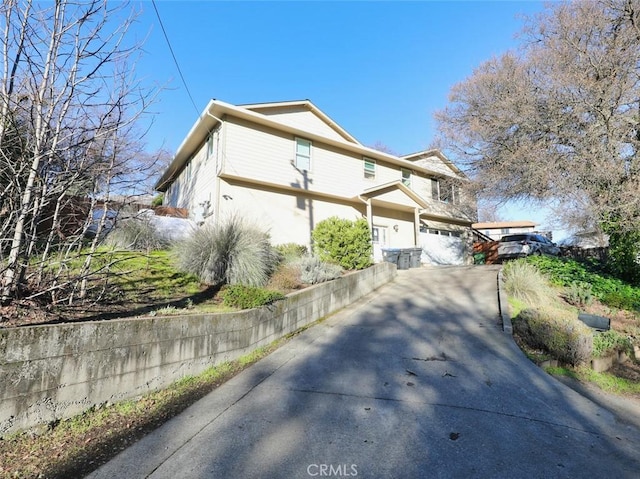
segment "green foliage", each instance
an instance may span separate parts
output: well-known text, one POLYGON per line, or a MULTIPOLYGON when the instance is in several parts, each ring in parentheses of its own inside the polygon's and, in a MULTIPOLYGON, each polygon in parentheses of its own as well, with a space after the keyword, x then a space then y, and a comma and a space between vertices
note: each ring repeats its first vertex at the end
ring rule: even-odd
POLYGON ((565 291, 565 299, 571 304, 578 307, 583 307, 591 304, 593 301, 592 285, 588 283, 573 281, 565 291))
POLYGON ((545 304, 552 295, 551 289, 548 285, 547 279, 537 268, 522 260, 509 261, 503 268, 504 288, 508 295, 521 301, 529 305, 545 304))
POLYGON ((610 330, 595 335, 593 341, 593 353, 595 357, 600 357, 605 356, 616 351, 623 351, 629 353, 634 349, 629 339, 618 332, 614 330, 610 330))
POLYGON ((622 309, 635 310, 640 309, 640 289, 602 272, 598 265, 584 263, 569 259, 545 256, 526 258, 526 262, 533 265, 546 275, 556 285, 567 287, 574 283, 583 283, 591 285, 592 295, 606 305, 622 309))
POLYGON ((156 195, 153 199, 151 203, 151 206, 155 207, 159 206, 163 206, 162 205, 164 201, 164 194, 161 193, 161 194, 156 195))
POLYGON ((601 389, 605 391, 614 393, 636 395, 640 394, 640 384, 639 382, 624 378, 615 376, 612 374, 605 372, 598 373, 590 368, 579 368, 578 371, 579 378, 583 381, 591 382, 595 384, 601 389))
POLYGON ((619 278, 632 284, 640 286, 640 231, 621 232, 619 231, 609 231, 609 257, 606 267, 609 272, 619 278))
POLYGON ((276 251, 280 254, 284 261, 292 261, 302 257, 308 254, 308 250, 307 246, 294 243, 288 243, 275 246, 276 251))
POLYGON ((338 265, 326 262, 315 256, 305 256, 296 263, 300 271, 300 278, 303 283, 310 284, 315 284, 332 280, 342 276, 342 268, 338 265))
POLYGON ((535 309, 531 308, 522 311, 514 323, 514 328, 517 334, 531 347, 544 349, 555 358, 567 364, 574 365, 585 363, 590 360, 593 349, 593 335, 590 329, 577 319, 577 314, 569 311, 555 308, 535 309))
POLYGON ((148 218, 141 216, 126 219, 118 222, 115 228, 109 233, 105 239, 105 244, 114 248, 119 249, 133 251, 148 251, 159 250, 167 248, 170 243, 166 237, 154 226, 148 218))
POLYGON ((233 216, 214 224, 206 224, 197 230, 188 238, 179 244, 176 249, 179 267, 184 271, 194 274, 204 282, 210 284, 226 283, 231 284, 243 284, 251 286, 262 286, 266 284, 279 261, 279 254, 270 246, 269 235, 255 226, 249 224, 237 216, 233 216))
POLYGON ((354 221, 334 216, 318 223, 312 233, 315 253, 321 260, 338 264, 348 270, 363 269, 371 265, 372 250, 371 235, 367 221, 363 218, 354 221))
POLYGON ((240 284, 235 284, 226 287, 222 292, 223 303, 225 306, 243 309, 247 309, 256 308, 284 298, 283 294, 279 292, 256 287, 247 286, 240 284))

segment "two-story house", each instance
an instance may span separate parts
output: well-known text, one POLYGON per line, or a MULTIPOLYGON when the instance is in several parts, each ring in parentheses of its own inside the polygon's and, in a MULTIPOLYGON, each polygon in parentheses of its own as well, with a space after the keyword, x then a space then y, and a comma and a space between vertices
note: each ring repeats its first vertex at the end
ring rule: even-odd
POLYGON ((381 259, 381 248, 424 246, 424 262, 445 263, 461 263, 467 260, 471 238, 471 224, 475 219, 475 202, 464 195, 466 176, 436 149, 399 157, 364 146, 308 100, 235 106, 218 100, 211 100, 178 149, 170 165, 157 182, 156 189, 164 193, 164 205, 187 209, 197 222, 214 221, 232 213, 238 213, 269 230, 273 244, 294 243, 310 245, 312 231, 318 222, 334 215, 347 219, 366 218, 371 228, 375 260, 381 259))

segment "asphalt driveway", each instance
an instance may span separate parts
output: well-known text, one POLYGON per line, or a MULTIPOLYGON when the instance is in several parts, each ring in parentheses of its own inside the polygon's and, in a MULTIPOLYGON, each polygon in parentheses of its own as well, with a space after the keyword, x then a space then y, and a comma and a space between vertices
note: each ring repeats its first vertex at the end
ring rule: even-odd
POLYGON ((323 477, 404 478, 473 478, 638 477, 640 473, 640 431, 552 378, 528 361, 501 327, 498 311, 496 267, 467 266, 413 269, 400 272, 396 280, 307 331, 227 383, 93 473, 90 478, 296 478, 323 477))

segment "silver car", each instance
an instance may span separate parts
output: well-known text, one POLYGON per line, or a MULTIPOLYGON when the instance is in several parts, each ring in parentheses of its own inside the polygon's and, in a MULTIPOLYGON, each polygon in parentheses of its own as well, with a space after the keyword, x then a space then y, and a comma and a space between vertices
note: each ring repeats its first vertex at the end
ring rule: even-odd
POLYGON ((554 243, 544 236, 539 234, 529 233, 506 235, 500 241, 498 248, 498 259, 508 259, 525 257, 531 255, 538 255, 545 254, 554 256, 560 254, 560 248, 554 243))

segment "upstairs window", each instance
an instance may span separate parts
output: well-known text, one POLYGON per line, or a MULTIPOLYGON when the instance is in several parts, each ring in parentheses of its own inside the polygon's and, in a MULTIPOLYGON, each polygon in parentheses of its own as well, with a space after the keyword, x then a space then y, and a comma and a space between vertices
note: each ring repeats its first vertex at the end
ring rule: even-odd
POLYGON ((411 170, 406 169, 402 168, 401 170, 401 174, 402 184, 410 188, 411 186, 411 170))
POLYGON ((299 138, 296 138, 295 163, 296 168, 303 171, 310 171, 311 163, 311 151, 312 143, 311 141, 299 138))
POLYGON ((440 179, 431 178, 431 187, 432 199, 446 203, 456 204, 460 204, 460 192, 459 187, 455 184, 448 184, 439 180, 440 179))
POLYGON ((371 159, 365 158, 364 159, 364 178, 367 179, 375 179, 376 173, 376 161, 371 159))
POLYGON ((431 185, 432 199, 437 200, 439 200, 439 183, 438 179, 431 178, 431 185))

